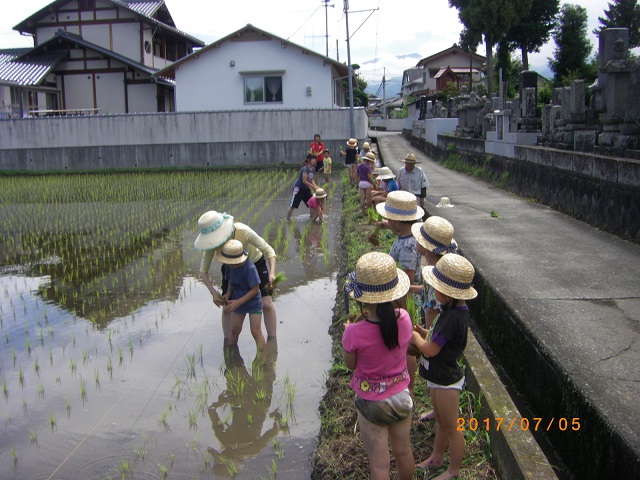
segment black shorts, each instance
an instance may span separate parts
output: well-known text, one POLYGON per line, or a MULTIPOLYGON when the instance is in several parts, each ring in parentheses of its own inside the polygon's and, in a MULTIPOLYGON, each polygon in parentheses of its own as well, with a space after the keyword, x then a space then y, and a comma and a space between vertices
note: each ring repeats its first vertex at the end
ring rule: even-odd
POLYGON ((320 172, 324 171, 324 160, 320 161, 317 161, 316 167, 315 168, 316 172, 320 172))
MULTIPOLYGON (((258 272, 260 280, 259 289, 262 296, 263 297, 272 295, 270 291, 266 290, 269 284, 269 273, 266 260, 263 255, 258 261, 254 263, 258 272)), ((222 285, 222 295, 226 294, 228 290, 228 279, 224 275, 224 265, 222 265, 221 270, 223 276, 222 285)))
POLYGON ((290 203, 290 207, 298 209, 301 201, 304 201, 305 205, 306 205, 308 201, 313 195, 310 188, 306 187, 304 188, 299 188, 297 193, 295 187, 290 203))

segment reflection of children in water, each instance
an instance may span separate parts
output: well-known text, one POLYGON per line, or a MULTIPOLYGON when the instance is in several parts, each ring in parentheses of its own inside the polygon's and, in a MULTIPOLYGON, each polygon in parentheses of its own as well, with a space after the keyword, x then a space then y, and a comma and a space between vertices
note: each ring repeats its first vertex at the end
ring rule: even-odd
POLYGON ((308 279, 316 278, 318 274, 317 265, 317 260, 322 258, 323 254, 321 243, 323 232, 323 228, 322 224, 308 223, 302 231, 296 226, 294 233, 294 237, 298 244, 297 249, 303 268, 308 279))
POLYGON ((208 411, 214 433, 219 441, 221 450, 210 447, 208 451, 214 459, 214 473, 226 474, 229 461, 233 462, 236 467, 245 459, 257 455, 269 445, 281 429, 279 421, 281 416, 276 407, 270 412, 277 356, 277 345, 276 338, 268 338, 264 352, 258 351, 251 365, 251 373, 247 370, 237 345, 233 346, 225 345, 224 349, 226 390, 221 393, 216 401, 209 406, 208 411), (263 425, 268 415, 274 420, 272 426, 263 432, 263 425))

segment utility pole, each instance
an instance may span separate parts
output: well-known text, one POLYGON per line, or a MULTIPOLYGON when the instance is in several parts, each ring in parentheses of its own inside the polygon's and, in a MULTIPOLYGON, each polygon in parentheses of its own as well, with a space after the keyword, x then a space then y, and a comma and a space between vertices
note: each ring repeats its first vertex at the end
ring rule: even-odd
POLYGON ((383 77, 382 81, 383 89, 383 117, 386 121, 387 117, 387 113, 386 94, 386 67, 383 67, 383 77))
POLYGON ((325 12, 325 30, 326 52, 326 57, 330 56, 329 55, 329 48, 328 44, 329 40, 328 31, 328 7, 334 7, 334 5, 329 5, 329 1, 332 1, 330 0, 322 0, 324 4, 325 12))
POLYGON ((352 84, 353 70, 351 61, 350 46, 350 37, 349 32, 348 13, 349 5, 348 0, 344 0, 344 8, 346 28, 347 46, 348 77, 349 92, 350 124, 350 138, 355 138, 355 120, 354 115, 353 92, 353 82, 352 84))

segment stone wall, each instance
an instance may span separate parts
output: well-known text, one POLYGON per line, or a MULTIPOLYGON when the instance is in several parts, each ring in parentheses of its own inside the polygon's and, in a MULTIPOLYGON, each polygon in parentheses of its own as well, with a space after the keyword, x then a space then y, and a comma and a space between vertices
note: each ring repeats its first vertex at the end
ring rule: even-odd
POLYGON ((521 196, 530 198, 576 218, 625 238, 640 243, 640 160, 564 151, 540 147, 515 146, 515 159, 482 153, 474 143, 484 141, 439 135, 437 147, 404 133, 414 146, 438 161, 449 159, 465 166, 464 171, 479 172, 482 178, 521 196))

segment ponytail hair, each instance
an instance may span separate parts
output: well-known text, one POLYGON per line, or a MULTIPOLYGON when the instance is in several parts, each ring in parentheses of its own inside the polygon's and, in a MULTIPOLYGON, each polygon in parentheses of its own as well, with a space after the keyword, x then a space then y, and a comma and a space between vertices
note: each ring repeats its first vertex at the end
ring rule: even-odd
POLYGON ((380 321, 379 325, 384 344, 389 350, 393 350, 399 346, 398 337, 398 326, 397 322, 398 314, 392 302, 387 302, 376 305, 376 315, 380 321))

